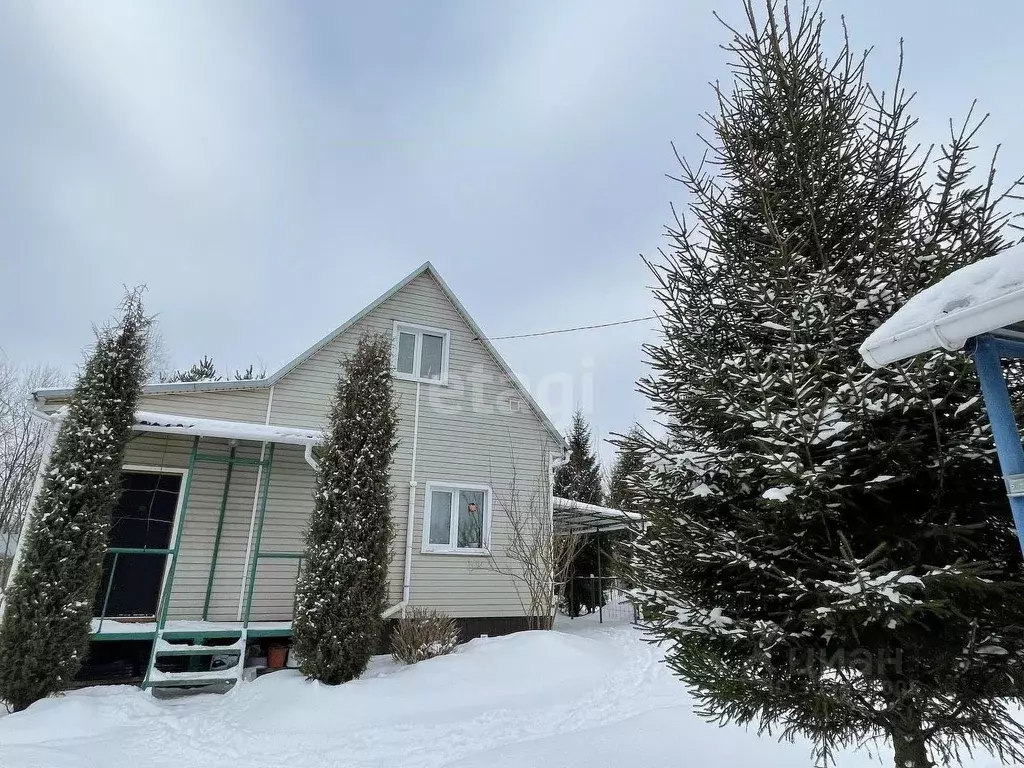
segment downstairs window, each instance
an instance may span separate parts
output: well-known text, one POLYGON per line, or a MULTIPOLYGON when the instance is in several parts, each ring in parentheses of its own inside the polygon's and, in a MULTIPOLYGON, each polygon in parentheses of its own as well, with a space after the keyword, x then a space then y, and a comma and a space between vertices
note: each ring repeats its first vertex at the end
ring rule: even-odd
POLYGON ((426 488, 423 552, 470 554, 488 554, 491 516, 491 491, 488 486, 435 482, 428 482, 426 488))

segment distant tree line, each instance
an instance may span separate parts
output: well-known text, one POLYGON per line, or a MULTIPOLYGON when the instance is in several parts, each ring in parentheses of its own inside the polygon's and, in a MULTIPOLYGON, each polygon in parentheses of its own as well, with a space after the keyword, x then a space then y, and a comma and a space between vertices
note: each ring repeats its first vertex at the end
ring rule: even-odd
MULTIPOLYGON (((200 360, 187 369, 159 374, 160 383, 219 381, 225 380, 227 374, 219 374, 212 358, 204 355, 200 360)), ((240 381, 255 380, 265 378, 267 372, 263 366, 257 369, 254 365, 250 365, 244 370, 236 370, 230 375, 230 379, 240 381)))

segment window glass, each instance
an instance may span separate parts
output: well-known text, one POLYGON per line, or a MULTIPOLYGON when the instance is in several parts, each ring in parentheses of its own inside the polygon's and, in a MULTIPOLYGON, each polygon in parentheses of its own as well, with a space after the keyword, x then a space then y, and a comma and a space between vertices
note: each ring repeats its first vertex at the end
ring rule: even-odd
POLYGON ((443 351, 443 336, 424 333, 422 337, 422 344, 420 370, 420 377, 429 379, 440 380, 441 374, 443 351))
POLYGON ((431 493, 430 515, 429 544, 448 545, 450 541, 451 513, 452 493, 447 491, 435 491, 431 493))
POLYGON ((460 490, 459 495, 458 526, 458 536, 457 547, 462 548, 479 548, 483 546, 483 533, 485 509, 484 499, 485 495, 484 491, 478 491, 460 490))
POLYGON ((400 372, 410 374, 414 373, 414 365, 416 338, 415 334, 404 332, 399 333, 396 369, 400 372))
MULTIPOLYGON (((112 512, 107 544, 111 547, 162 550, 169 547, 182 475, 124 471, 121 476, 121 494, 112 512)), ((167 559, 167 554, 122 553, 116 554, 108 552, 104 560, 101 578, 94 601, 94 613, 99 616, 150 617, 155 615, 167 559)))
POLYGON ((122 491, 116 506, 112 511, 110 527, 108 533, 108 545, 115 547, 154 548, 168 548, 181 480, 180 475, 133 472, 122 472, 122 491))

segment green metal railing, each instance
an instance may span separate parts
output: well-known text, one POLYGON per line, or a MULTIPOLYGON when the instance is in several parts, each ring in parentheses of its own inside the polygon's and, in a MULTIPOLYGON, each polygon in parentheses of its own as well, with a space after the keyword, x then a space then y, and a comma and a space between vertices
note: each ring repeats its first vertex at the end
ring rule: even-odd
POLYGON ((243 629, 247 629, 249 625, 258 567, 261 559, 298 559, 298 569, 301 569, 302 554, 277 552, 262 552, 261 547, 272 463, 274 454, 275 444, 271 443, 267 455, 263 473, 261 479, 260 500, 258 520, 254 535, 251 560, 248 577, 247 588, 243 611, 243 629))
POLYGON ((96 630, 96 634, 102 633, 103 624, 107 617, 107 610, 114 582, 114 578, 120 555, 160 555, 167 556, 173 553, 172 549, 120 547, 109 547, 106 553, 114 555, 99 616, 99 623, 96 630))
POLYGON ((305 553, 296 553, 270 551, 266 552, 257 552, 253 558, 253 566, 248 586, 249 587, 244 614, 244 622, 243 626, 248 627, 251 613, 254 590, 259 562, 263 560, 295 560, 297 564, 295 578, 297 585, 300 572, 301 574, 302 563, 305 557, 305 553))
POLYGON ((229 455, 224 486, 221 501, 218 520, 214 542, 202 615, 204 621, 208 619, 209 608, 212 595, 214 579, 216 571, 218 557, 223 530, 233 470, 236 460, 236 447, 231 447, 229 455))
MULTIPOLYGON (((160 637, 167 625, 174 580, 195 469, 198 463, 227 464, 203 607, 202 620, 208 619, 220 547, 222 539, 234 465, 254 466, 260 468, 261 474, 257 487, 258 499, 258 519, 247 577, 248 581, 243 613, 243 633, 249 624, 257 567, 261 558, 275 558, 286 557, 298 559, 300 569, 302 554, 261 552, 260 545, 264 525, 275 444, 269 443, 264 456, 258 459, 237 456, 233 446, 228 455, 199 454, 199 436, 193 439, 174 540, 172 546, 165 550, 141 550, 135 553, 166 554, 170 560, 166 580, 161 593, 156 620, 156 631, 143 687, 148 686, 150 673, 155 667, 160 637)), ((116 557, 112 568, 116 568, 117 556, 126 551, 110 548, 116 557)), ((109 598, 111 578, 104 600, 104 613, 109 598)))
MULTIPOLYGON (((123 555, 152 555, 166 558, 166 573, 158 599, 155 614, 155 629, 148 667, 142 685, 147 688, 158 654, 159 640, 167 626, 172 594, 196 467, 201 463, 225 464, 226 468, 202 612, 202 620, 208 621, 221 544, 223 537, 235 465, 258 467, 256 518, 249 558, 246 566, 241 634, 245 634, 249 627, 259 566, 262 561, 296 560, 296 581, 302 568, 305 554, 299 553, 261 550, 275 447, 275 443, 267 442, 259 459, 238 456, 234 445, 227 455, 199 453, 200 437, 195 437, 192 441, 173 540, 167 548, 109 547, 106 552, 113 556, 108 579, 104 591, 98 626, 93 634, 100 635, 106 618, 113 589, 116 570, 123 555)), ((204 633, 197 629, 197 636, 204 633)))

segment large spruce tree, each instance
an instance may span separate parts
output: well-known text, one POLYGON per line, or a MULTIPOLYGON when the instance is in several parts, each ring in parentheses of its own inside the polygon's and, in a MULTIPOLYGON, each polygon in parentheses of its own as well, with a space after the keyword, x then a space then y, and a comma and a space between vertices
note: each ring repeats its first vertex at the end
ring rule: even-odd
POLYGON ((98 330, 96 343, 79 376, 60 424, 37 498, 26 522, 22 556, 6 592, 0 635, 0 698, 16 711, 67 687, 77 672, 88 649, 95 598, 100 581, 112 510, 120 494, 120 471, 134 421, 136 406, 145 378, 150 319, 145 316, 138 289, 125 296, 118 325, 98 330))
MULTIPOLYGON (((637 483, 641 481, 645 466, 643 457, 638 453, 625 447, 620 447, 618 451, 609 476, 609 488, 606 503, 611 508, 633 512, 640 512, 641 503, 636 490, 637 483)), ((626 437, 630 444, 642 439, 642 430, 638 427, 634 427, 626 437)))
POLYGON ((379 336, 361 338, 354 353, 343 362, 337 392, 332 402, 314 485, 314 506, 306 536, 305 556, 295 595, 294 636, 303 674, 327 684, 340 684, 361 675, 375 650, 382 632, 392 535, 390 469, 396 444, 397 415, 390 370, 390 339, 379 336))
MULTIPOLYGON (((605 503, 608 507, 636 514, 643 513, 643 500, 637 486, 642 483, 646 465, 642 455, 624 445, 620 445, 609 476, 609 488, 605 503)), ((627 529, 611 531, 602 536, 602 544, 608 554, 608 561, 607 573, 617 577, 628 576, 628 569, 621 568, 621 563, 628 561, 630 540, 635 535, 627 529)), ((639 426, 635 426, 628 434, 626 439, 633 442, 642 439, 643 432, 639 426)))
POLYGON ((990 173, 975 174, 971 162, 976 126, 969 122, 930 158, 915 152, 908 134, 914 124, 900 83, 885 95, 865 82, 863 60, 844 46, 826 59, 819 13, 770 3, 761 15, 746 1, 747 22, 731 32, 732 87, 717 87, 708 157, 699 164, 680 163, 689 214, 670 230, 674 246, 652 266, 664 332, 661 342, 646 347, 653 373, 639 384, 666 426, 663 439, 634 433, 624 445, 644 455, 648 471, 638 489, 649 528, 633 548, 634 574, 651 635, 668 642, 668 664, 694 689, 705 717, 812 737, 824 758, 837 746, 880 735, 893 746, 897 768, 924 768, 934 759, 953 760, 972 742, 1020 761, 1022 730, 1009 713, 1020 696, 1024 658, 1024 584, 1019 550, 973 372, 966 357, 939 351, 881 372, 868 370, 856 352, 861 341, 910 296, 956 268, 1005 249, 1012 236, 990 173))
POLYGON ((573 415, 571 427, 566 437, 568 445, 567 461, 556 469, 554 480, 554 495, 560 497, 591 504, 601 504, 604 496, 601 480, 601 468, 593 444, 591 430, 582 412, 578 409, 573 415))
MULTIPOLYGON (((556 469, 554 480, 554 495, 588 504, 602 505, 604 497, 599 460, 594 449, 591 430, 582 412, 578 409, 573 416, 571 427, 567 435, 568 451, 566 463, 556 469)), ((582 606, 595 607, 601 591, 595 579, 598 569, 598 536, 586 533, 566 571, 567 582, 565 599, 571 616, 578 615, 582 606)), ((606 557, 608 553, 607 548, 601 550, 602 557, 606 557)))

